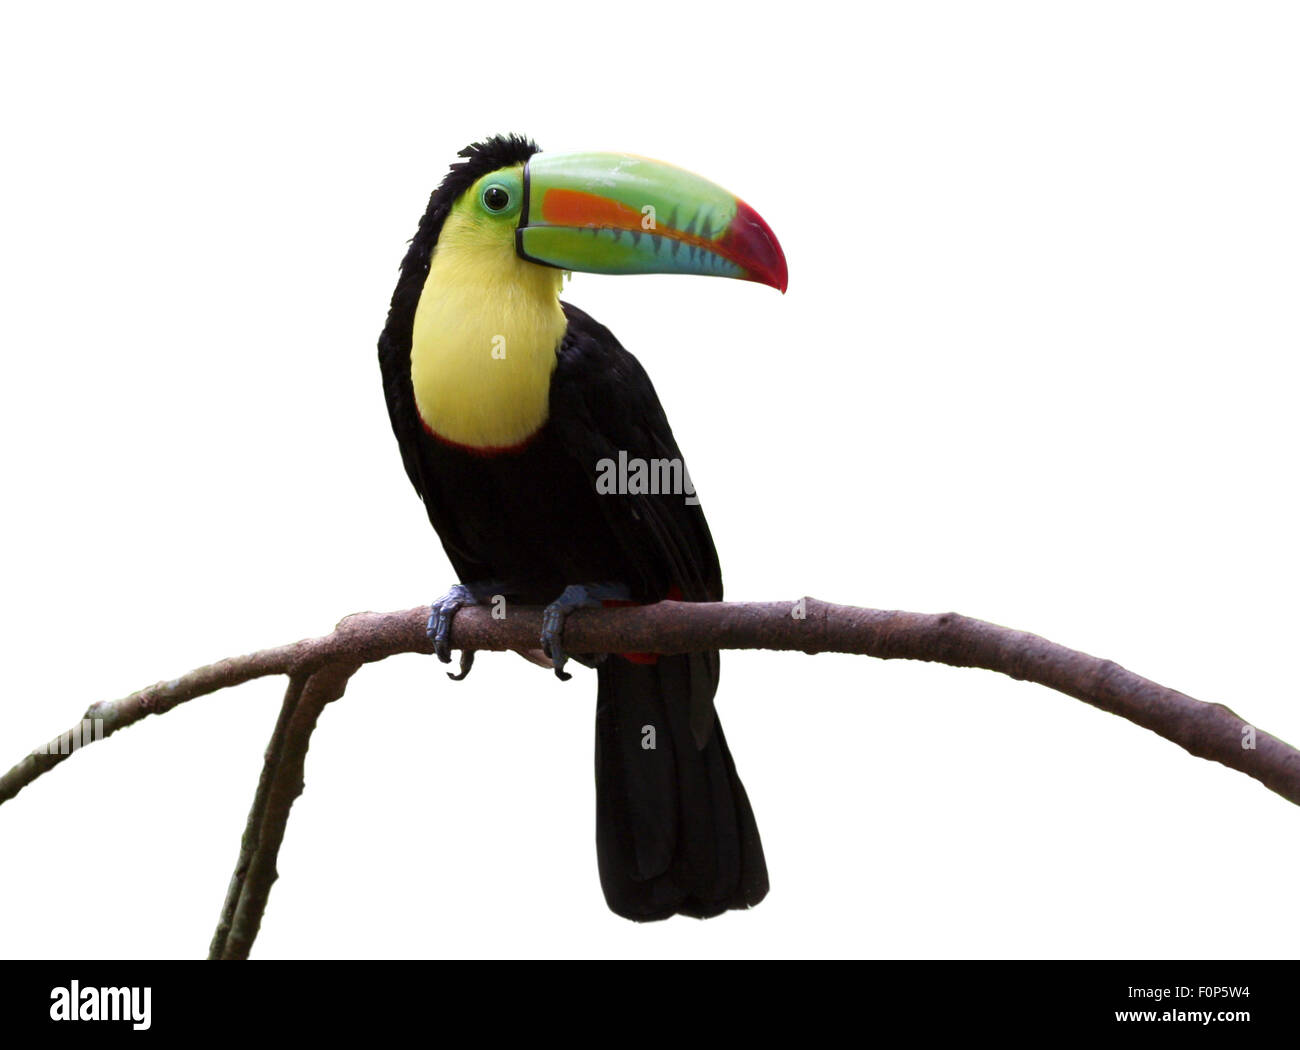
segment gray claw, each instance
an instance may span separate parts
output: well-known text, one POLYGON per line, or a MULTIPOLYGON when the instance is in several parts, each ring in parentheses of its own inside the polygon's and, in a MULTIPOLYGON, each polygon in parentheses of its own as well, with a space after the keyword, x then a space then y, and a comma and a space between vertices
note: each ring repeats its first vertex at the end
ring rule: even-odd
POLYGON ((460 668, 459 673, 447 672, 447 677, 454 681, 462 681, 468 676, 473 665, 475 654, 475 650, 462 650, 459 665, 460 668))

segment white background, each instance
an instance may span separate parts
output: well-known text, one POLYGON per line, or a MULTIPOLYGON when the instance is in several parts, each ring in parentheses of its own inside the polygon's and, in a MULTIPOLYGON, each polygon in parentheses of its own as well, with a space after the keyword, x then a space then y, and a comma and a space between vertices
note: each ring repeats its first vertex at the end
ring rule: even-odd
MULTIPOLYGON (((452 574, 403 475, 380 390, 374 347, 407 238, 456 149, 494 131, 523 130, 549 149, 619 149, 672 160, 736 190, 768 218, 789 256, 790 291, 689 277, 576 277, 566 295, 610 326, 653 375, 708 511, 732 599, 819 598, 890 608, 966 612, 1108 657, 1300 744, 1295 404, 1300 226, 1298 18, 1286 4, 586 5, 563 3, 7 7, 0 36, 4 165, 0 166, 0 444, 3 474, 0 737, 5 765, 74 721, 85 708, 217 658, 322 632, 348 611, 407 608, 445 590, 452 574)), ((513 656, 483 656, 469 681, 453 686, 432 659, 406 655, 362 671, 316 733, 256 956, 308 956, 1292 956, 1299 939, 1300 812, 1255 782, 1070 698, 984 672, 848 657, 744 652, 726 655, 718 705, 763 832, 773 891, 754 912, 637 927, 606 911, 596 876, 592 773, 593 675, 562 684, 513 656)), ((282 689, 271 679, 202 699, 81 753, 0 809, 0 952, 10 956, 198 956, 207 950, 282 689)))

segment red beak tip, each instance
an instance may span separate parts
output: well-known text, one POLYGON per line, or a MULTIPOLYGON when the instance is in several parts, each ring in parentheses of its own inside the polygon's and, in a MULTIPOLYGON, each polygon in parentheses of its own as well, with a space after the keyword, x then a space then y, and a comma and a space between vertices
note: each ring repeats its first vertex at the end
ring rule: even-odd
POLYGON ((750 272, 750 279, 775 289, 783 295, 787 292, 788 284, 788 273, 784 257, 781 253, 779 246, 773 241, 776 253, 775 258, 769 261, 764 265, 755 266, 750 272))
POLYGON ((750 279, 772 287, 785 294, 788 284, 788 271, 784 254, 774 233, 760 214, 743 201, 738 201, 736 217, 732 226, 734 243, 739 250, 739 259, 748 271, 750 279))

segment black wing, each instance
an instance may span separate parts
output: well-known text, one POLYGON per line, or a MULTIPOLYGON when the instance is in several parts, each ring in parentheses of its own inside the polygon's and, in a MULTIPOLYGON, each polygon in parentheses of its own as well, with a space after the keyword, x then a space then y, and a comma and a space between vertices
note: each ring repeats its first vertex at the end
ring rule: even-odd
MULTIPOLYGON (((577 460, 586 475, 594 479, 601 460, 618 461, 620 451, 630 460, 681 462, 683 479, 686 466, 649 377, 634 356, 624 349, 610 331, 567 302, 563 307, 569 322, 552 380, 550 425, 560 447, 577 460)), ((634 596, 639 600, 656 601, 677 590, 688 601, 720 601, 723 591, 719 562, 707 522, 698 501, 685 492, 600 495, 597 500, 629 568, 627 583, 644 591, 634 596)))

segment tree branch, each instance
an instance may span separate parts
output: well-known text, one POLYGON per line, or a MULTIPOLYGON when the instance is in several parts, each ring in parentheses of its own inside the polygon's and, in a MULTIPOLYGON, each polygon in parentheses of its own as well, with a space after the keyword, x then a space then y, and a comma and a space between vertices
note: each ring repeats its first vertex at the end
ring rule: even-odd
MULTIPOLYGON (((1224 705, 1202 702, 1137 675, 1117 665, 1025 633, 955 614, 922 614, 841 606, 807 598, 794 602, 742 603, 678 603, 578 611, 565 624, 565 649, 583 653, 645 652, 665 654, 718 649, 761 649, 860 654, 885 659, 910 659, 986 669, 1052 688, 1127 719, 1170 740, 1197 757, 1214 760, 1248 775, 1300 806, 1300 751, 1250 724, 1224 705)), ((212 958, 246 958, 261 923, 291 805, 302 791, 305 754, 323 706, 340 696, 359 667, 401 653, 431 653, 425 633, 428 606, 388 614, 362 613, 344 618, 331 634, 222 661, 87 710, 71 748, 68 733, 23 759, 0 779, 0 804, 79 749, 147 717, 214 691, 268 675, 288 674, 290 681, 251 810, 236 868, 211 948, 212 958), (84 720, 103 724, 80 733, 84 720)), ((468 607, 457 613, 450 633, 454 649, 535 650, 541 629, 541 608, 513 608, 500 620, 486 607, 468 607)))
MULTIPOLYGON (((910 659, 987 669, 1051 688, 1123 717, 1172 741, 1198 757, 1215 760, 1253 778, 1300 806, 1300 752, 1261 730, 1255 730, 1255 748, 1243 747, 1243 735, 1251 725, 1224 705, 1204 703, 1139 676, 1114 663, 1063 647, 1040 637, 956 614, 923 614, 842 606, 807 598, 798 602, 710 603, 661 602, 655 605, 578 611, 566 623, 565 648, 575 653, 642 652, 674 653, 712 649, 762 649, 861 654, 883 659, 910 659)), ((103 720, 103 736, 212 692, 270 674, 308 675, 333 662, 361 665, 402 653, 431 653, 424 631, 428 606, 385 614, 361 613, 344 618, 331 634, 220 661, 114 701, 93 704, 82 717, 103 720)), ((486 607, 468 607, 458 613, 452 627, 452 646, 487 651, 536 649, 540 633, 540 608, 515 608, 498 621, 486 607)), ((19 762, 0 779, 0 804, 68 757, 58 745, 65 735, 19 762)))
POLYGON ((261 844, 271 786, 283 763, 285 736, 303 693, 305 681, 301 674, 290 677, 277 721, 264 756, 264 764, 241 842, 240 852, 230 883, 219 921, 209 948, 209 960, 218 960, 224 957, 237 910, 241 901, 254 855, 261 844))
POLYGON ((341 697, 351 676, 359 669, 360 663, 330 662, 308 676, 292 675, 277 723, 266 753, 264 765, 241 844, 241 849, 221 917, 209 949, 209 959, 246 959, 258 932, 272 886, 278 877, 276 864, 293 801, 302 793, 305 758, 311 735, 326 704, 341 697))

